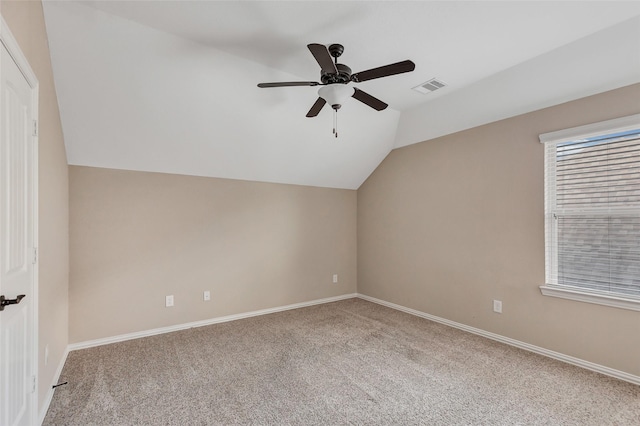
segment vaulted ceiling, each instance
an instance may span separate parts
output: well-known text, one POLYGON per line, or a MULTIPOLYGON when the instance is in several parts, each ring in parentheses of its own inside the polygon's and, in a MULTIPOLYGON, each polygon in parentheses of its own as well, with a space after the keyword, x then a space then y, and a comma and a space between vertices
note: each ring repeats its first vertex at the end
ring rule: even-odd
POLYGON ((357 189, 392 149, 640 81, 640 2, 493 2, 253 1, 45 1, 44 9, 60 110, 69 164, 351 189, 357 189), (305 46, 310 43, 345 45, 341 60, 356 72, 410 58, 417 65, 414 72, 359 83, 357 87, 390 104, 380 113, 351 98, 338 111, 339 138, 332 137, 333 111, 326 106, 315 119, 304 116, 317 98, 317 87, 257 88, 259 82, 320 80, 319 66, 305 46), (448 85, 426 96, 411 89, 434 77, 448 85))

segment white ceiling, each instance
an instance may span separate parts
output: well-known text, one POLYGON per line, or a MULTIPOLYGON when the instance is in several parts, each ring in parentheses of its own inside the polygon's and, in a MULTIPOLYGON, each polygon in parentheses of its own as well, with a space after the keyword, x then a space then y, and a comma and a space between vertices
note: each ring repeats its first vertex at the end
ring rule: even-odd
POLYGON ((483 2, 438 2, 306 1, 302 2, 243 1, 45 1, 44 9, 69 164, 352 189, 356 189, 394 148, 640 81, 640 2, 483 2), (316 119, 304 117, 317 97, 317 87, 258 89, 257 82, 319 80, 319 67, 305 46, 312 43, 342 43, 346 49, 340 60, 355 72, 407 59, 415 61, 415 72, 359 83, 358 87, 391 105, 380 113, 351 98, 339 112, 339 139, 332 138, 332 110, 326 106, 316 119), (410 89, 435 76, 449 85, 427 96, 410 89))

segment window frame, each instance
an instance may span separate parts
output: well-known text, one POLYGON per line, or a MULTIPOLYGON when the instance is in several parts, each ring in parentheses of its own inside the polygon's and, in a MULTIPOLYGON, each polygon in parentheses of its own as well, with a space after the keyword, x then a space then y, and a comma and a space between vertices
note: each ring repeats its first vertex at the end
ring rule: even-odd
MULTIPOLYGON (((551 197, 549 173, 555 174, 555 164, 549 164, 549 159, 546 151, 549 144, 556 146, 557 144, 614 133, 640 129, 640 114, 628 116, 572 128, 546 133, 539 135, 539 140, 545 146, 544 171, 545 218, 545 284, 539 287, 543 295, 631 310, 640 311, 640 297, 590 290, 580 287, 552 284, 551 278, 557 271, 557 227, 556 222, 553 218, 555 204, 551 197), (552 258, 555 253, 555 259, 552 258)), ((611 211, 623 214, 630 209, 613 209, 611 211)), ((631 209, 634 214, 640 215, 640 209, 631 209)))

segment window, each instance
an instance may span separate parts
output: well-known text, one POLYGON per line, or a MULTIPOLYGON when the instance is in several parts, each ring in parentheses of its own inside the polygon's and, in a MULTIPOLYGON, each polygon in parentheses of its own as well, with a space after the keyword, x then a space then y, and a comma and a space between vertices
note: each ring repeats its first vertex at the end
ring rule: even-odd
POLYGON ((591 125, 540 135, 540 139, 545 145, 545 216, 546 284, 541 287, 542 294, 636 310, 640 310, 640 114, 591 125))

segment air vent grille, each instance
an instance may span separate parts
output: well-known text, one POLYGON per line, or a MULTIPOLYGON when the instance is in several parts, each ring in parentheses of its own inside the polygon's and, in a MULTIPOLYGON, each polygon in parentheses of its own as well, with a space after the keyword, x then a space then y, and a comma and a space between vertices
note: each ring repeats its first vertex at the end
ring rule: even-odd
POLYGON ((447 85, 445 83, 435 78, 429 80, 413 88, 413 89, 421 93, 426 94, 430 93, 442 88, 447 85))

